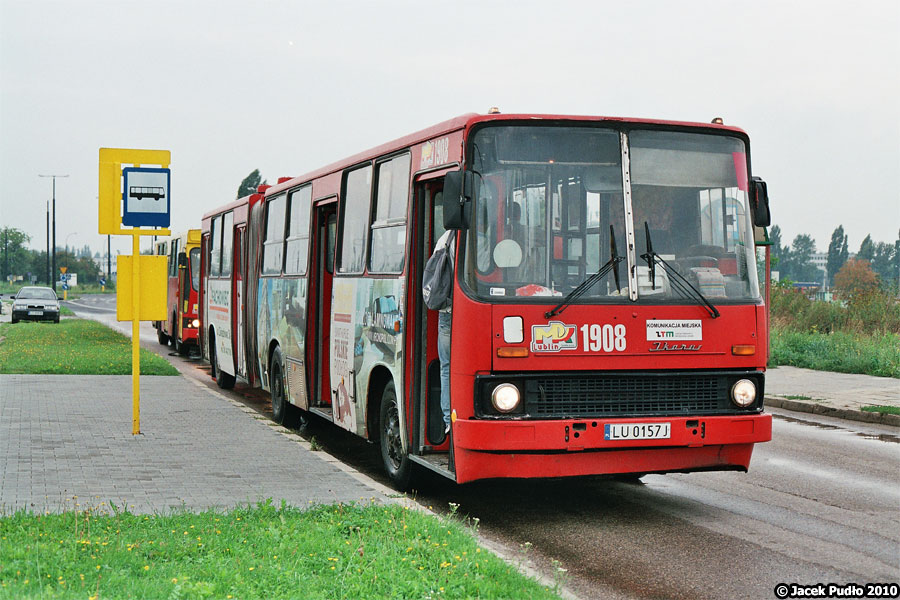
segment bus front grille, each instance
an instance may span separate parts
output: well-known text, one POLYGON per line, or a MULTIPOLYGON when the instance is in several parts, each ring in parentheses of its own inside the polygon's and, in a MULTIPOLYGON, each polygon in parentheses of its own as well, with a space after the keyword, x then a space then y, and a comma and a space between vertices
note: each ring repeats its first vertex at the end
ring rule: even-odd
POLYGON ((530 377, 524 380, 525 414, 532 418, 571 418, 688 415, 735 413, 747 413, 748 409, 738 409, 730 400, 730 388, 739 377, 754 378, 758 391, 758 399, 749 409, 757 411, 761 408, 763 379, 760 374, 709 373, 699 374, 633 374, 611 373, 602 375, 550 375, 543 377, 530 377))

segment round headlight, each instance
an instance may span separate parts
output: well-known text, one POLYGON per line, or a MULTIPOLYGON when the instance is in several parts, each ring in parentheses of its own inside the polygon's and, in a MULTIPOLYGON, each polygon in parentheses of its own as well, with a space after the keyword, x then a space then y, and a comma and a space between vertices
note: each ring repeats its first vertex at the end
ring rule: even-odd
POLYGON ((191 327, 196 328, 198 328, 200 324, 199 319, 195 319, 191 321, 191 327))
POLYGON ((514 384, 505 383, 496 387, 492 393, 491 400, 494 408, 501 413, 508 413, 516 409, 519 404, 521 397, 518 389, 514 384))
POLYGON ((745 408, 753 403, 756 398, 756 387, 754 383, 747 379, 741 379, 734 384, 731 391, 732 400, 738 407, 745 408))

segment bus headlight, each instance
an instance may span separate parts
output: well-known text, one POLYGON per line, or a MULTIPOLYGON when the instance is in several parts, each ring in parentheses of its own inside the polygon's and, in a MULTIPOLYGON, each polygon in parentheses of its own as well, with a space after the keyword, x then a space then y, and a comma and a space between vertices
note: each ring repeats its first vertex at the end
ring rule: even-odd
POLYGON ((731 395, 733 403, 739 407, 744 408, 748 407, 755 401, 757 393, 755 384, 751 381, 747 379, 741 379, 734 384, 731 390, 731 395))
POLYGON ((199 319, 193 319, 191 322, 191 327, 195 328, 199 328, 200 323, 199 319))
POLYGON ((492 405, 498 412, 505 413, 511 412, 517 408, 521 400, 521 396, 519 390, 515 385, 509 383, 505 383, 497 386, 493 391, 491 397, 492 405))

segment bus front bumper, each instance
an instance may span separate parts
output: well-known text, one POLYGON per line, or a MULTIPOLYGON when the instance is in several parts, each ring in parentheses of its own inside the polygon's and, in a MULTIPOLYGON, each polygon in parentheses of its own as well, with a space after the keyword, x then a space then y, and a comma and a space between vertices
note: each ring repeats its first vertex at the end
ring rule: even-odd
POLYGON ((452 427, 457 483, 487 478, 553 477, 610 474, 682 472, 704 470, 747 470, 754 444, 771 440, 771 414, 694 417, 607 419, 569 419, 546 421, 457 420, 452 427), (668 424, 668 437, 653 439, 626 439, 620 426, 628 424, 638 434, 652 435, 668 424))

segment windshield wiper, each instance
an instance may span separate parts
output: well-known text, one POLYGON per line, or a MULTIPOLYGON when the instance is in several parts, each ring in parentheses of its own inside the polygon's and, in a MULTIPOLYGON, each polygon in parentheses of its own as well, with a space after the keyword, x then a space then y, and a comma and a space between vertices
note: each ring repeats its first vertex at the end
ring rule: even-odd
POLYGON ((610 253, 611 257, 598 271, 587 278, 577 287, 570 292, 559 304, 549 311, 545 312, 545 318, 550 318, 559 314, 576 299, 582 295, 612 270, 617 291, 620 285, 617 265, 626 258, 618 255, 613 228, 611 224, 610 229, 610 253))
POLYGON ((669 275, 669 281, 671 286, 683 296, 689 298, 693 298, 703 304, 713 319, 721 316, 716 307, 710 303, 704 295, 698 290, 684 277, 675 268, 669 264, 657 254, 653 250, 648 221, 644 221, 647 253, 640 255, 647 263, 650 271, 651 285, 652 289, 656 289, 655 285, 656 265, 659 264, 669 275))

